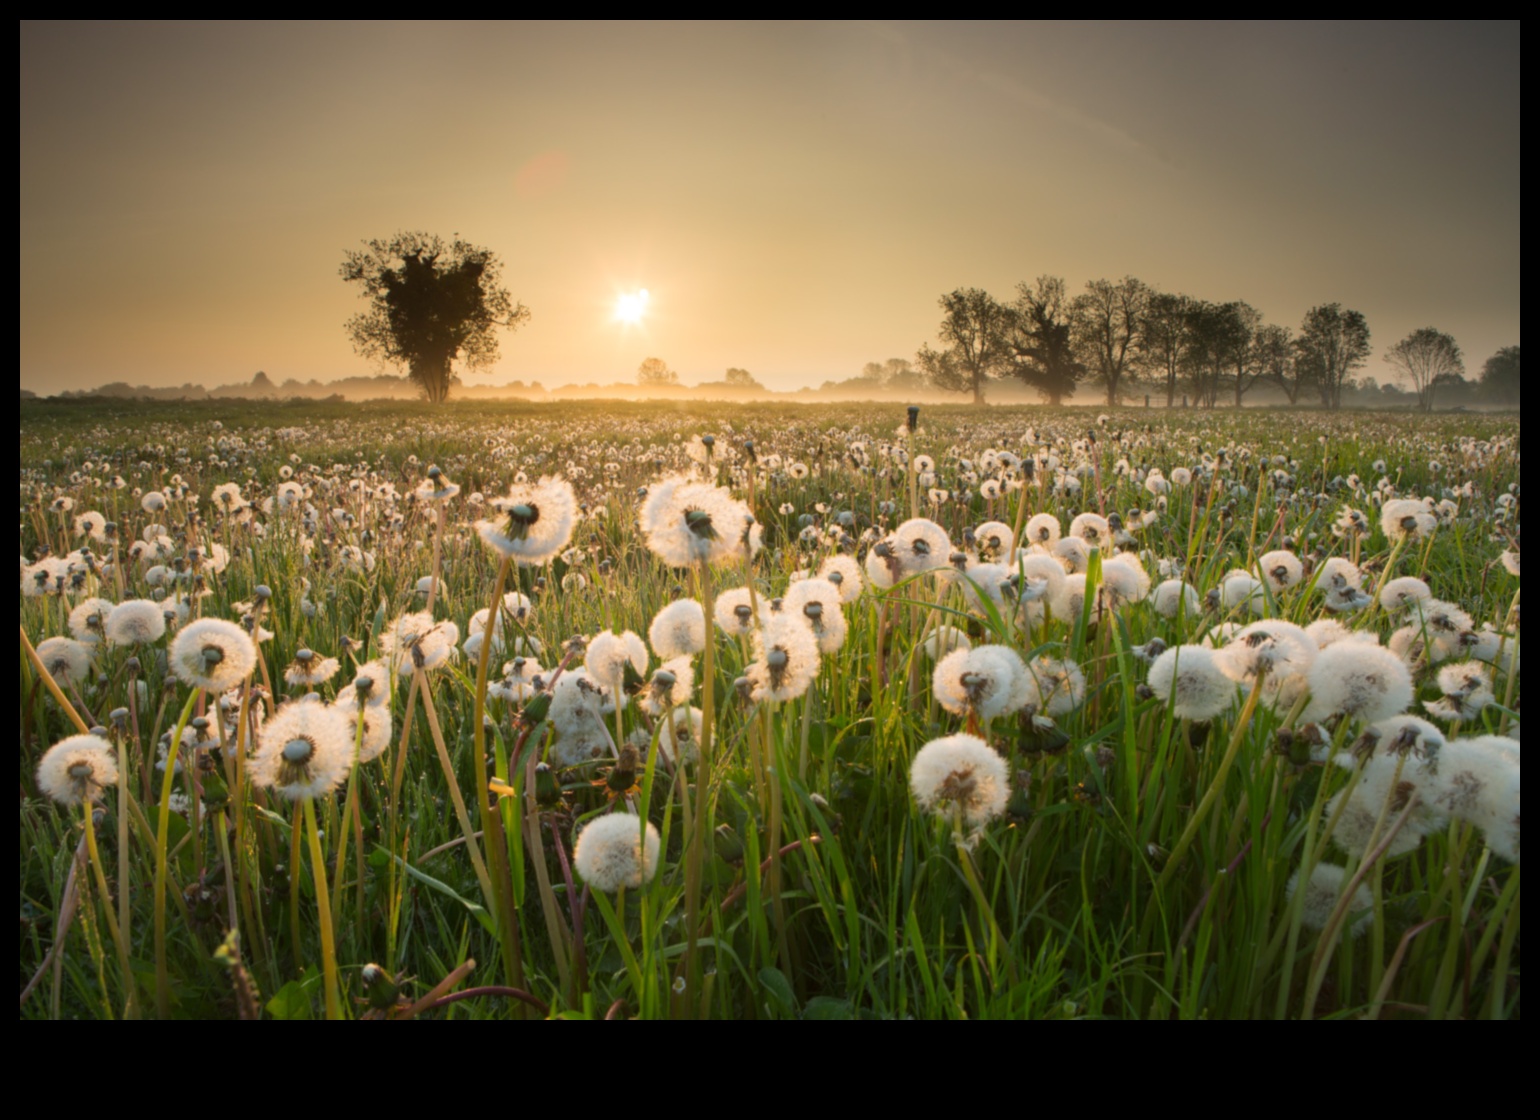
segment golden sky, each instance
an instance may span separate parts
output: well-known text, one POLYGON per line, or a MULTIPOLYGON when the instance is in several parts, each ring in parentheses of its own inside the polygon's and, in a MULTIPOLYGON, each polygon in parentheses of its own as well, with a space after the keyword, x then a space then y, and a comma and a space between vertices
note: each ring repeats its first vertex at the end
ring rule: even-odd
POLYGON ((1131 276, 1204 299, 1249 301, 1271 321, 1295 327, 1310 305, 1334 301, 1365 312, 1377 355, 1411 330, 1430 324, 1457 337, 1472 375, 1497 347, 1519 343, 1519 25, 1513 24, 138 24, 22 23, 20 31, 21 386, 45 393, 117 380, 156 385, 343 376, 375 372, 352 351, 341 324, 365 305, 336 272, 346 250, 408 228, 462 236, 501 255, 506 285, 533 313, 482 381, 629 382, 643 357, 662 356, 688 384, 742 366, 776 389, 854 376, 866 361, 909 355, 934 336, 941 292, 974 285, 1008 298, 1017 282, 1052 272, 1076 290, 1090 278, 1131 276), (640 326, 614 321, 616 296, 643 287, 652 297, 640 326))

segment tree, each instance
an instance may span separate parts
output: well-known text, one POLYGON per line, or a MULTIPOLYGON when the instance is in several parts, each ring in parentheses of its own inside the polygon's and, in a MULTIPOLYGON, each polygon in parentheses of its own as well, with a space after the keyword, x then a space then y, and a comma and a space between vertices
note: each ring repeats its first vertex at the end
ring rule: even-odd
POLYGON ((1245 394, 1262 375, 1255 365, 1255 342, 1257 334, 1262 325, 1260 312, 1244 301, 1232 301, 1222 305, 1224 329, 1222 340, 1227 373, 1234 377, 1235 407, 1242 408, 1245 394))
POLYGON ((1086 366, 1076 359, 1072 328, 1068 315, 1063 278, 1044 275, 1037 279, 1035 287, 1022 282, 1018 287, 1018 298, 1012 309, 1014 316, 1007 340, 1012 356, 1011 373, 1043 395, 1051 406, 1059 406, 1065 397, 1073 395, 1076 383, 1085 376, 1086 366))
POLYGON ((914 374, 913 364, 906 358, 890 358, 884 362, 872 361, 865 364, 859 378, 880 385, 886 386, 898 381, 900 382, 914 374))
POLYGON ((1187 318, 1187 343, 1183 357, 1195 403, 1207 408, 1216 408, 1222 382, 1248 344, 1250 336, 1249 318, 1244 312, 1257 313, 1246 305, 1233 303, 1221 304, 1195 300, 1189 303, 1187 318))
POLYGON ((762 385, 748 370, 733 367, 726 369, 724 377, 724 383, 730 386, 746 388, 763 389, 762 385))
POLYGON ((984 403, 984 384, 1007 371, 1011 358, 1007 337, 1012 320, 1012 311, 981 288, 956 289, 938 300, 945 314, 937 334, 947 347, 939 352, 926 345, 917 353, 917 364, 932 387, 949 392, 972 392, 974 405, 984 403))
POLYGON ((1107 405, 1115 406, 1118 402, 1124 374, 1132 365, 1151 293, 1147 285, 1131 276, 1116 282, 1104 279, 1089 281, 1084 292, 1075 298, 1070 307, 1070 317, 1076 345, 1088 359, 1088 364, 1107 388, 1107 405))
POLYGON ((1305 384, 1302 364, 1296 360, 1296 349, 1291 330, 1284 326, 1265 324, 1256 331, 1252 342, 1253 364, 1257 377, 1273 382, 1283 391, 1291 405, 1297 405, 1305 384))
POLYGON ((501 263, 492 251, 457 238, 449 245, 437 236, 416 231, 364 242, 366 249, 349 251, 339 271, 344 281, 360 283, 371 307, 348 320, 346 328, 356 350, 364 357, 406 367, 408 376, 432 403, 444 402, 453 383, 451 367, 458 358, 470 369, 488 368, 498 357, 497 328, 516 329, 530 318, 530 312, 500 285, 501 263))
POLYGON ((1483 363, 1481 382, 1485 394, 1492 402, 1517 404, 1520 400, 1520 346, 1515 345, 1501 348, 1483 363))
POLYGON ((1192 297, 1170 293, 1152 292, 1147 302, 1139 337, 1139 360, 1141 365, 1166 388, 1166 407, 1173 407, 1179 376, 1184 367, 1190 340, 1191 313, 1193 305, 1192 297))
POLYGON ((1332 303, 1311 308, 1305 315, 1297 342, 1297 361, 1304 363, 1304 373, 1317 384, 1324 408, 1335 410, 1341 407, 1343 386, 1354 371, 1365 363, 1370 353, 1369 330, 1362 312, 1341 309, 1340 304, 1332 303))
POLYGON ((1410 382, 1418 397, 1419 410, 1425 412, 1432 411, 1434 391, 1440 379, 1452 374, 1463 378, 1464 364, 1460 348, 1452 336, 1430 326, 1415 330, 1387 350, 1385 357, 1387 363, 1410 382))
POLYGON ((662 359, 655 357, 648 357, 638 366, 637 378, 638 384, 646 386, 679 385, 678 374, 670 369, 662 359))

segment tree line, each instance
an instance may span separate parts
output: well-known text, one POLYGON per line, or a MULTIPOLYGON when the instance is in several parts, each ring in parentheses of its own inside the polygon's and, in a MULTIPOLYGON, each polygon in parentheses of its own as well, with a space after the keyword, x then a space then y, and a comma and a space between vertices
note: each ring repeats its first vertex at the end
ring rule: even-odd
MULTIPOLYGON (((1018 285, 1014 300, 1002 301, 980 288, 960 288, 941 296, 940 346, 922 345, 915 362, 929 387, 968 394, 981 404, 990 381, 1013 378, 1038 391, 1049 404, 1059 405, 1085 383, 1103 388, 1107 405, 1116 405, 1135 385, 1164 396, 1168 408, 1180 397, 1200 407, 1215 408, 1224 400, 1239 407, 1257 386, 1274 386, 1294 405, 1317 397, 1325 409, 1340 409, 1345 391, 1371 355, 1370 332, 1364 314, 1332 302, 1310 308, 1297 330, 1265 321, 1261 312, 1244 301, 1214 302, 1161 291, 1133 277, 1090 280, 1081 293, 1070 295, 1062 278, 1045 275, 1018 285)), ((1465 378, 1464 357, 1452 336, 1429 326, 1414 331, 1384 352, 1384 360, 1413 387, 1421 410, 1431 410, 1438 387, 1465 378)), ((1486 398, 1496 403, 1518 403, 1518 346, 1504 348, 1487 361, 1481 377, 1486 398)))

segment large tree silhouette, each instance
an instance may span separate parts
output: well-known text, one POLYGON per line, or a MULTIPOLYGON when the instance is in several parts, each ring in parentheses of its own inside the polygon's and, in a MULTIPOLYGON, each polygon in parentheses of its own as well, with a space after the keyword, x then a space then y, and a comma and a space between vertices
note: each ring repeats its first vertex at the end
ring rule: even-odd
POLYGON ((345 281, 359 283, 371 306, 345 324, 356 350, 365 357, 404 367, 430 402, 443 402, 450 392, 453 364, 457 359, 470 369, 488 368, 498 357, 497 328, 515 329, 529 319, 530 312, 499 285, 501 263, 492 251, 457 238, 449 245, 437 236, 415 231, 365 242, 366 249, 348 252, 339 272, 345 281))

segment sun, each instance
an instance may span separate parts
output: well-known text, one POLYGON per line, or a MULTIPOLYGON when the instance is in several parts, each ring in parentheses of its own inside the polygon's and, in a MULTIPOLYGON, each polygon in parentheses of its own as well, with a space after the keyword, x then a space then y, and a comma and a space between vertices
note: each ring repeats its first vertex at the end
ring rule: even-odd
POLYGON ((646 310, 649 300, 649 293, 645 288, 632 293, 621 294, 617 299, 615 311, 615 318, 623 323, 636 324, 640 322, 646 310))

